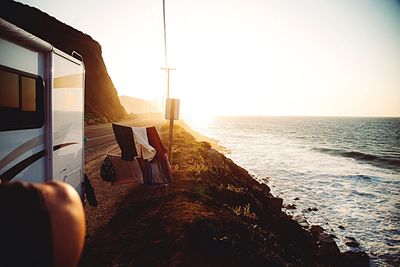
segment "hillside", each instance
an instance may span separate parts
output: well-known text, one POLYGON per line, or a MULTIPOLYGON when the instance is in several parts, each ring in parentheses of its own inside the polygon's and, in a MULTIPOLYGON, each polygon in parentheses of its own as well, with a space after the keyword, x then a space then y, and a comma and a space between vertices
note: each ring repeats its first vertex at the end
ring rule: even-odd
POLYGON ((126 117, 126 113, 119 100, 116 89, 108 73, 102 57, 102 49, 99 43, 91 38, 90 36, 79 31, 65 24, 43 12, 35 8, 17 2, 6 0, 0 1, 0 17, 35 35, 51 44, 66 53, 71 54, 74 50, 83 56, 86 69, 85 114, 87 117, 104 118, 111 120, 120 120, 126 117))
POLYGON ((119 96, 119 98, 120 102, 128 113, 144 113, 157 112, 161 112, 157 108, 156 104, 148 100, 138 98, 127 96, 119 96))
MULTIPOLYGON (((369 266, 367 253, 360 251, 349 251, 340 253, 333 236, 325 233, 320 226, 310 225, 304 221, 300 225, 283 211, 282 199, 272 196, 269 187, 254 180, 249 173, 215 150, 207 142, 199 142, 181 127, 175 125, 172 155, 172 167, 174 182, 168 185, 109 184, 101 179, 99 169, 104 158, 90 155, 102 153, 87 150, 87 158, 93 159, 86 162, 86 169, 98 196, 98 207, 85 206, 88 232, 84 251, 79 266, 204 266, 245 266, 369 266)), ((168 144, 168 124, 164 124, 158 129, 164 144, 168 144)), ((119 154, 120 150, 117 144, 110 143, 106 150, 113 154, 119 154)))

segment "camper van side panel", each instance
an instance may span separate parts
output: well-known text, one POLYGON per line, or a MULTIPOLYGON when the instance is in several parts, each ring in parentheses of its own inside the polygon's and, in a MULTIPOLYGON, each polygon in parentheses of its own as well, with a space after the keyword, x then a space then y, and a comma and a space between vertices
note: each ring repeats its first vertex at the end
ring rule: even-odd
POLYGON ((16 181, 43 182, 45 179, 44 123, 44 88, 43 84, 44 70, 44 54, 39 52, 35 52, 0 38, 0 153, 0 176, 3 181, 16 181))
POLYGON ((52 104, 53 116, 52 115, 53 127, 53 180, 63 181, 71 185, 79 192, 81 192, 81 185, 83 177, 83 139, 84 95, 84 69, 82 63, 77 62, 61 52, 55 51, 53 55, 54 72, 53 77, 52 104))

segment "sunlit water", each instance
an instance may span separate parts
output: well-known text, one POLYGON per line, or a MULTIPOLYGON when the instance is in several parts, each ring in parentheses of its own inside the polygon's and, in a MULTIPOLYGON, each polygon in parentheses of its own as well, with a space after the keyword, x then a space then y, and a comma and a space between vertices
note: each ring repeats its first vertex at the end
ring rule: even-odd
POLYGON ((303 217, 311 224, 319 224, 327 231, 335 235, 338 246, 343 251, 352 249, 344 243, 350 240, 346 237, 354 237, 371 257, 371 265, 386 266, 400 266, 400 119, 382 118, 337 118, 243 117, 222 117, 203 121, 189 121, 192 127, 203 134, 216 139, 229 150, 228 156, 241 166, 245 168, 259 180, 268 184, 273 194, 283 198, 285 204, 294 204, 297 209, 285 211, 296 217, 303 217))

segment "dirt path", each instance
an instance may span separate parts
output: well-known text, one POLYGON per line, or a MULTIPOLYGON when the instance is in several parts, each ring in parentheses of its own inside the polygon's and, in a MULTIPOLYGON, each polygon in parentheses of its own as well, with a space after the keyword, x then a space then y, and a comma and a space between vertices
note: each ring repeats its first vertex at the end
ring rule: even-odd
MULTIPOLYGON (((112 128, 111 123, 97 125, 85 126, 85 136, 89 139, 85 146, 85 171, 89 178, 95 190, 98 202, 98 207, 85 206, 85 211, 86 215, 88 240, 90 240, 91 236, 109 221, 116 213, 116 209, 120 201, 125 198, 127 192, 135 185, 119 185, 111 186, 100 178, 100 167, 107 153, 120 155, 120 151, 115 139, 112 128)), ((159 128, 164 122, 160 114, 137 114, 134 119, 120 122, 120 124, 139 127, 144 127, 155 126, 159 128)))

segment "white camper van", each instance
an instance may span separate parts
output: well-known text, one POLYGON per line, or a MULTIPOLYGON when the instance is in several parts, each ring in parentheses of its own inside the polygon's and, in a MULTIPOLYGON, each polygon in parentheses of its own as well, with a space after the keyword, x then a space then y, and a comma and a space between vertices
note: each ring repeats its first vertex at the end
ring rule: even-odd
POLYGON ((84 124, 84 86, 85 70, 83 62, 62 52, 46 42, 0 18, 0 174, 1 182, 24 181, 38 183, 48 181, 63 181, 73 186, 82 195, 82 183, 84 175, 84 148, 83 144, 84 124))

